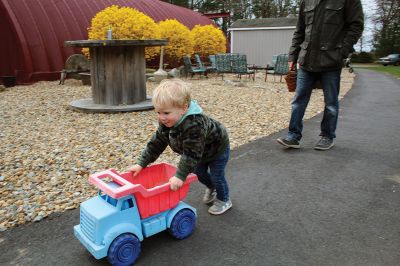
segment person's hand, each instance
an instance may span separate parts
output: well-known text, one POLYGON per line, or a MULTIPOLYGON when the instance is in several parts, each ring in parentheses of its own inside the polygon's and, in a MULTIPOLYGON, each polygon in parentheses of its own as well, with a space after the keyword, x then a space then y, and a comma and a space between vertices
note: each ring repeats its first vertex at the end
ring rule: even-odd
POLYGON ((133 165, 132 167, 128 168, 129 173, 130 172, 133 172, 133 176, 137 176, 139 173, 143 168, 143 167, 137 164, 133 165))
POLYGON ((289 70, 294 70, 295 69, 295 65, 293 61, 289 61, 288 64, 289 70))
POLYGON ((169 179, 169 181, 171 190, 175 191, 182 187, 182 186, 184 182, 180 179, 175 176, 174 176, 169 179))

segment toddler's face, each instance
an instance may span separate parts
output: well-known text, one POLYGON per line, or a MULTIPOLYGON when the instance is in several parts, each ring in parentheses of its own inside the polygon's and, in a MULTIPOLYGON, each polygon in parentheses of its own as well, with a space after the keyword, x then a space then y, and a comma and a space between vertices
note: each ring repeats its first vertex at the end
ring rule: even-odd
POLYGON ((155 108, 159 122, 163 124, 164 126, 169 127, 173 127, 182 117, 186 112, 187 111, 187 107, 177 108, 179 107, 172 107, 168 106, 166 107, 161 107, 155 108))

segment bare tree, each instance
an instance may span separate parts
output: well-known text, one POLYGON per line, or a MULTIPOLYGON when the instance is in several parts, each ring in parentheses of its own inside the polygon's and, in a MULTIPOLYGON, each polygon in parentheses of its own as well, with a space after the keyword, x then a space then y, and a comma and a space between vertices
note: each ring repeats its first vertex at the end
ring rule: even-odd
POLYGON ((374 45, 377 55, 384 55, 390 53, 400 53, 400 0, 376 0, 377 8, 377 12, 376 16, 374 20, 377 26, 374 35, 374 45))
POLYGON ((176 5, 185 7, 189 7, 189 1, 187 0, 163 0, 161 1, 176 5))
POLYGON ((296 15, 296 11, 299 4, 299 0, 253 0, 253 6, 252 10, 255 17, 258 18, 282 17, 285 17, 289 15, 296 15))

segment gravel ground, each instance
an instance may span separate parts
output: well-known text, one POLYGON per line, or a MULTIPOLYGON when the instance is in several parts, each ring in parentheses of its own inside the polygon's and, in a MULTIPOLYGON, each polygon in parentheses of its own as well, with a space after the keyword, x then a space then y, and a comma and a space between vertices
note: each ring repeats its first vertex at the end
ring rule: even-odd
MULTIPOLYGON (((73 100, 90 97, 90 87, 81 85, 79 80, 67 80, 64 85, 58 85, 58 81, 50 82, 39 82, 29 86, 17 86, 0 92, 0 232, 23 223, 39 221, 52 213, 77 208, 80 203, 96 193, 95 188, 88 184, 87 179, 90 174, 109 168, 123 171, 134 163, 148 139, 157 127, 157 121, 154 111, 111 114, 92 114, 77 112, 70 109, 68 104, 73 100)), ((234 86, 237 80, 234 76, 225 76, 225 81, 211 77, 207 79, 187 79, 192 85, 192 95, 203 108, 205 113, 221 121, 229 130, 232 149, 244 144, 286 128, 288 124, 290 113, 290 103, 294 94, 288 92, 284 83, 280 83, 278 77, 274 83, 272 76, 265 83, 263 73, 258 73, 255 82, 244 78, 241 86, 234 86)), ((314 90, 305 118, 311 118, 323 110, 323 96, 321 90, 314 90)), ((342 77, 341 98, 347 93, 354 80, 354 75, 343 70, 342 77)), ((168 149, 157 161, 177 162, 178 157, 168 149)), ((157 84, 148 82, 147 86, 149 95, 157 84)))

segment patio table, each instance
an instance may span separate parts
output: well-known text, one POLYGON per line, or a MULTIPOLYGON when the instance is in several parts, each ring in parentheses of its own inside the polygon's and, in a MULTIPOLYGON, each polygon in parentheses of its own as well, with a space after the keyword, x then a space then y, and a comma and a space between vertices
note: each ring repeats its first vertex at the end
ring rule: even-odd
POLYGON ((152 39, 146 40, 87 40, 65 41, 65 46, 72 47, 88 47, 90 52, 91 72, 92 98, 76 100, 70 103, 71 107, 82 111, 95 112, 120 112, 148 110, 153 108, 151 100, 146 94, 146 76, 145 47, 152 46, 163 46, 167 44, 167 40, 152 39))

